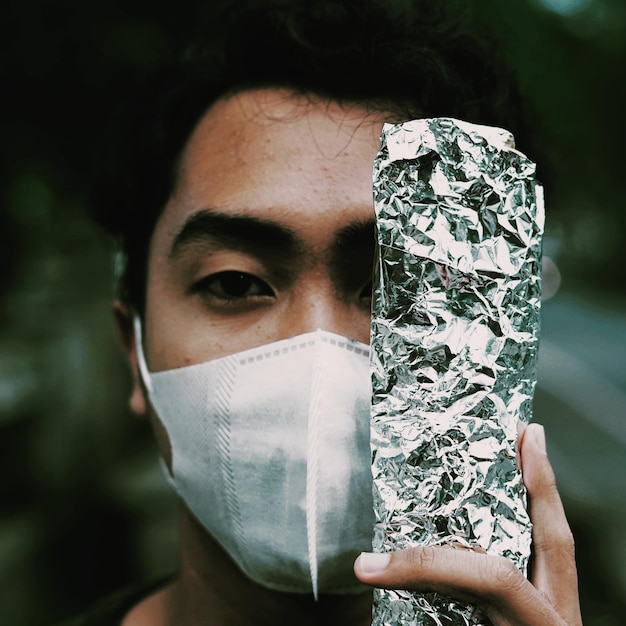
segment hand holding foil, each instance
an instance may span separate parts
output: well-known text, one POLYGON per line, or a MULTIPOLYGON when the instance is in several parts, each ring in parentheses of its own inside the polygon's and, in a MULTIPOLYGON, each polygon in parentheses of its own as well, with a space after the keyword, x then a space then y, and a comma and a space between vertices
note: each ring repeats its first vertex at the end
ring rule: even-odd
MULTIPOLYGON (((374 170, 374 195, 377 219, 379 255, 375 284, 372 330, 372 437, 375 515, 374 551, 387 552, 419 545, 465 545, 508 557, 524 572, 529 558, 531 527, 525 505, 525 492, 515 457, 519 424, 530 420, 538 341, 540 294, 540 265, 543 206, 541 190, 534 179, 535 165, 513 147, 512 136, 506 131, 443 118, 385 126, 374 170)), ((482 624, 474 608, 431 593, 419 595, 401 591, 377 590, 375 594, 374 625, 482 624)))

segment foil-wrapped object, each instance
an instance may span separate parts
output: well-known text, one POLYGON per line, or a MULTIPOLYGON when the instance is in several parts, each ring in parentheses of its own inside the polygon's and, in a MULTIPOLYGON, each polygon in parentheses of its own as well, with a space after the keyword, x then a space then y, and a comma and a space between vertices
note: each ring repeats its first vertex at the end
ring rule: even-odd
MULTIPOLYGON (((385 126, 374 168, 374 195, 378 233, 379 254, 375 280, 371 346, 372 386, 372 441, 375 515, 374 551, 387 552, 419 545, 460 544, 511 558, 524 573, 530 556, 531 524, 526 510, 525 491, 516 459, 516 443, 520 425, 530 420, 538 343, 540 296, 541 237, 544 215, 542 190, 535 180, 535 164, 514 149, 513 138, 507 131, 438 117, 385 126)), ((474 625, 488 623, 477 608, 438 595, 391 590, 375 590, 373 622, 376 626, 474 625)))

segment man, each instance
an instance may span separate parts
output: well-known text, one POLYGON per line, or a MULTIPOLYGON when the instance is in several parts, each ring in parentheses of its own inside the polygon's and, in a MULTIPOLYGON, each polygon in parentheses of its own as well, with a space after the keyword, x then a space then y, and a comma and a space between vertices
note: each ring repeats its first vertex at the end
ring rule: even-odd
MULTIPOLYGON (((542 427, 531 425, 522 437, 521 459, 534 527, 535 558, 530 583, 507 560, 471 551, 423 547, 387 555, 371 555, 355 532, 346 539, 350 565, 340 564, 316 597, 301 587, 302 568, 292 565, 298 539, 281 542, 282 535, 299 530, 276 523, 274 537, 251 541, 260 526, 292 518, 279 512, 302 506, 303 493, 268 489, 256 516, 240 513, 258 494, 248 493, 256 472, 273 480, 273 470, 297 484, 289 470, 302 442, 290 441, 277 450, 275 439, 290 431, 302 407, 289 382, 309 375, 307 358, 274 365, 269 360, 295 350, 298 336, 315 343, 318 329, 332 334, 331 340, 358 353, 369 340, 373 230, 371 171, 382 123, 427 116, 451 116, 517 129, 518 119, 481 40, 465 33, 442 11, 418 2, 407 8, 383 2, 319 2, 308 7, 281 5, 231 11, 217 21, 221 35, 155 82, 136 109, 132 148, 118 156, 119 170, 99 198, 103 221, 120 237, 127 260, 114 312, 133 374, 132 410, 150 418, 169 476, 181 498, 180 570, 173 582, 113 608, 110 622, 125 626, 158 625, 369 624, 371 617, 371 586, 435 591, 483 605, 494 625, 556 626, 580 624, 572 541, 546 455, 542 427), (268 358, 268 364, 241 397, 238 410, 232 399, 253 377, 229 375, 233 355, 241 361, 268 358), (280 418, 260 409, 268 397, 280 418)), ((355 477, 370 463, 367 453, 347 460, 355 477)), ((345 505, 338 497, 328 514, 345 505)), ((342 519, 351 524, 349 509, 342 519)))

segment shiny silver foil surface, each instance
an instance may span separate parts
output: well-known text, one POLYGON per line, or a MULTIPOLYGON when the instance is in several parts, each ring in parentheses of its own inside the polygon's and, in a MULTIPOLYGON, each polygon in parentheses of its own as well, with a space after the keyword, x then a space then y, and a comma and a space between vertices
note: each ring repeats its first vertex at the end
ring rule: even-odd
MULTIPOLYGON (((544 215, 542 190, 535 180, 535 164, 514 148, 513 137, 508 131, 438 117, 385 126, 374 168, 374 191, 379 251, 375 280, 371 347, 373 396, 371 432, 375 514, 374 551, 387 552, 419 545, 447 545, 475 547, 510 558, 525 573, 530 553, 531 525, 526 509, 525 492, 516 458, 518 428, 530 419, 538 347, 541 244, 544 215)), ((373 622, 376 626, 413 625, 417 626, 487 624, 479 609, 433 593, 423 594, 391 590, 375 591, 373 622)))

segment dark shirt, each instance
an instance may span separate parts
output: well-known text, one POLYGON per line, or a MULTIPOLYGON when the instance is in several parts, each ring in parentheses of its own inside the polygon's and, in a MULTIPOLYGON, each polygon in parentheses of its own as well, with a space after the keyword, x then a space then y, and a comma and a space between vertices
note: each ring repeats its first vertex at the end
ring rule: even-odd
POLYGON ((119 626, 127 613, 139 602, 172 579, 168 578, 145 584, 125 588, 111 595, 104 598, 86 612, 68 621, 63 622, 56 626, 119 626))

